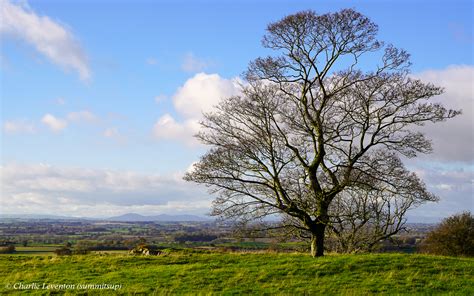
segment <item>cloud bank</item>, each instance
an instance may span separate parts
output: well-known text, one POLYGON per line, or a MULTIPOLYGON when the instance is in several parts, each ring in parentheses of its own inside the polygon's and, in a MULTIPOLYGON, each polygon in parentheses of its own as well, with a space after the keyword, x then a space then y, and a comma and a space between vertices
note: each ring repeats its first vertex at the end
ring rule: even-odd
POLYGON ((75 216, 103 217, 130 212, 139 212, 143 214, 155 214, 167 212, 205 214, 210 210, 210 200, 206 193, 200 188, 182 180, 182 174, 178 173, 170 176, 150 175, 126 171, 118 171, 60 167, 42 164, 32 165, 24 165, 10 164, 0 168, 2 190, 1 208, 3 213, 33 213, 70 215, 75 216))
POLYGON ((411 222, 437 222, 442 218, 468 210, 474 211, 474 173, 470 167, 454 167, 447 165, 425 163, 417 163, 414 170, 423 180, 426 184, 429 191, 440 197, 440 201, 436 203, 428 203, 418 208, 411 211, 408 215, 411 222))
POLYGON ((474 140, 474 66, 460 65, 454 65, 442 70, 429 70, 413 75, 425 82, 430 82, 445 88, 445 93, 433 100, 441 103, 449 109, 462 109, 462 114, 443 123, 429 124, 422 128, 426 135, 433 140, 434 153, 428 156, 429 160, 463 162, 472 164, 474 160, 474 149, 473 151, 474 140))

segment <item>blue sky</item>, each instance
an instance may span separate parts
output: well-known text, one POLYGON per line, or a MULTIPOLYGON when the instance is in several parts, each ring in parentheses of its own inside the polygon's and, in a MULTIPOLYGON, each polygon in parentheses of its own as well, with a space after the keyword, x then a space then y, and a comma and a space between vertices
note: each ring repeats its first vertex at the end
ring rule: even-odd
POLYGON ((150 214, 173 211, 201 214, 207 212, 211 199, 203 189, 183 182, 180 175, 207 150, 192 139, 201 110, 207 110, 222 96, 232 94, 239 77, 250 61, 269 52, 262 48, 260 41, 267 24, 297 11, 311 9, 319 13, 331 12, 350 7, 368 16, 379 25, 379 38, 407 50, 412 55, 412 74, 447 87, 447 93, 439 99, 449 107, 465 109, 464 115, 455 122, 426 130, 435 142, 435 154, 406 163, 424 177, 430 189, 441 196, 443 202, 422 207, 415 212, 428 217, 446 216, 460 210, 473 207, 473 156, 472 145, 473 23, 473 1, 19 1, 1 0, 1 110, 2 132, 1 145, 2 183, 2 207, 8 213, 55 212, 79 216, 118 214, 132 211, 150 214), (162 187, 145 189, 153 181, 162 187))

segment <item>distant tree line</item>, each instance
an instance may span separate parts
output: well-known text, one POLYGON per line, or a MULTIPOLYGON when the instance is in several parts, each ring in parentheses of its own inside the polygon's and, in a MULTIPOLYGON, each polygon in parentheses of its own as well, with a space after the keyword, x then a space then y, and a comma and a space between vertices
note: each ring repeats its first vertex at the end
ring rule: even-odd
POLYGON ((196 234, 184 234, 176 235, 174 239, 175 241, 180 243, 189 242, 209 242, 214 240, 218 238, 218 236, 214 234, 198 233, 194 233, 196 234))

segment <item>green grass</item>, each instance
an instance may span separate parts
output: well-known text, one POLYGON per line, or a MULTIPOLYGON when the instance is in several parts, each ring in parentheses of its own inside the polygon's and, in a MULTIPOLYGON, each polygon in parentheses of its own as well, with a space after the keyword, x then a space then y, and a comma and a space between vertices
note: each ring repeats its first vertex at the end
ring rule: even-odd
MULTIPOLYGON (((259 253, 231 253, 179 251, 168 255, 153 257, 137 257, 117 254, 101 255, 97 254, 61 257, 53 256, 0 256, 0 295, 18 292, 10 287, 16 283, 59 284, 121 284, 122 288, 116 292, 127 295, 178 294, 237 294, 346 295, 396 294, 411 295, 415 294, 428 295, 474 295, 474 259, 400 254, 336 255, 315 259, 305 254, 259 253)), ((93 290, 60 290, 68 294, 89 293, 93 290)), ((27 291, 45 295, 51 291, 41 290, 27 291)))

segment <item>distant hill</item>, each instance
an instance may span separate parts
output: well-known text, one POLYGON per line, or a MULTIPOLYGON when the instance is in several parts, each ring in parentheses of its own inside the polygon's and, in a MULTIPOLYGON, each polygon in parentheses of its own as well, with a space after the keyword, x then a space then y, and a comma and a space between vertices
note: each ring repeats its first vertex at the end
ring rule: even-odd
POLYGON ((198 216, 194 215, 171 215, 163 214, 152 216, 146 216, 134 213, 128 213, 123 215, 112 217, 105 219, 109 221, 130 222, 184 222, 188 221, 199 222, 212 221, 212 219, 198 216))

